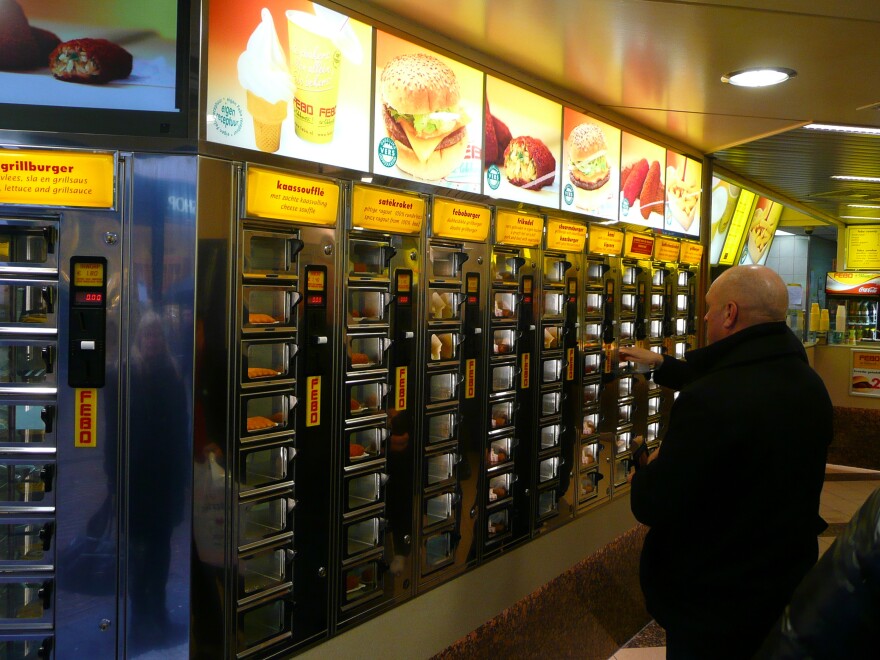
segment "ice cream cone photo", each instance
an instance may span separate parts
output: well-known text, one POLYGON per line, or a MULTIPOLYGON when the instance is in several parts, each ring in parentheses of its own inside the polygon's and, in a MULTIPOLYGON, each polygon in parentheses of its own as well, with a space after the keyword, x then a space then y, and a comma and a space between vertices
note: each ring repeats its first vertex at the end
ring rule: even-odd
POLYGON ((247 90, 247 108, 253 119, 253 127, 256 147, 261 151, 273 153, 280 148, 281 126, 288 113, 288 102, 284 100, 273 103, 247 90))
POLYGON ((249 38, 246 50, 239 55, 238 64, 239 81, 247 94, 247 110, 253 121, 254 143, 260 151, 272 153, 280 149, 282 126, 288 115, 289 104, 293 97, 293 84, 271 13, 267 8, 261 10, 261 20, 249 38))

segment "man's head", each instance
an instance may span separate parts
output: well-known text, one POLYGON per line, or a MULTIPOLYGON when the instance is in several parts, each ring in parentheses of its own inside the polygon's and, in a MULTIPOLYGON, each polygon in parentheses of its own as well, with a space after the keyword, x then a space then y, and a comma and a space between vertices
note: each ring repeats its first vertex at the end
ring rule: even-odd
POLYGON ((779 275, 770 268, 756 265, 745 265, 731 268, 720 275, 711 285, 706 295, 707 310, 704 318, 707 324, 707 342, 712 343, 746 328, 761 323, 785 320, 788 306, 788 294, 786 285, 779 275))

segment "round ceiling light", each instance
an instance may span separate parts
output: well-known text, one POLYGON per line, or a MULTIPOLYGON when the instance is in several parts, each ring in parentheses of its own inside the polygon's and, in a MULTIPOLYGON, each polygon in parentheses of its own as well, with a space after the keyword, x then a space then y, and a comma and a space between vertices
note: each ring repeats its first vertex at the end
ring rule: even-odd
POLYGON ((761 87, 779 84, 797 75, 795 71, 791 69, 778 67, 764 68, 746 69, 729 73, 721 77, 721 81, 727 83, 737 86, 752 87, 761 87))

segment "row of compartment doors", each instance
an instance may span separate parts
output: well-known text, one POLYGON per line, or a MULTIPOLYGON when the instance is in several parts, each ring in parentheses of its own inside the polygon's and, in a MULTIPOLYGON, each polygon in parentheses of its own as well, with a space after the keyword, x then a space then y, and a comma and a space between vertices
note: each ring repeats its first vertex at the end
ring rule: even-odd
MULTIPOLYGON (((612 450, 619 417, 585 405, 589 370, 588 296, 616 274, 614 259, 490 243, 437 235, 431 230, 431 196, 393 191, 425 210, 418 230, 399 232, 364 227, 351 206, 351 185, 338 182, 342 210, 333 224, 319 226, 248 213, 245 167, 213 160, 214 181, 229 180, 227 215, 214 213, 218 226, 201 225, 212 237, 227 231, 225 244, 200 240, 205 272, 232 271, 228 293, 232 311, 216 305, 221 276, 197 286, 197 310, 203 300, 206 347, 228 345, 234 396, 206 398, 203 413, 229 417, 227 458, 212 457, 231 478, 226 542, 230 589, 219 596, 230 611, 227 651, 241 657, 269 657, 315 642, 376 615, 590 509, 612 496, 612 450), (604 437, 594 445, 583 442, 588 419, 604 437), (601 266, 599 280, 588 281, 590 262, 601 266), (596 468, 580 469, 590 451, 596 468)), ((619 364, 600 382, 607 410, 617 409, 619 364)), ((614 343, 620 341, 621 298, 614 297, 606 308, 614 343)), ((626 393, 630 406, 648 405, 626 393)))

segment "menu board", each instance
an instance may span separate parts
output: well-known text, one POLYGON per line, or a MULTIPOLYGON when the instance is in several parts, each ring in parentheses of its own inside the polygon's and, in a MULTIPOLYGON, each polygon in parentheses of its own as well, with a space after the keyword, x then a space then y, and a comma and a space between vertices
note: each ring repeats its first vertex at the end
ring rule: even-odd
POLYGON ((741 189, 726 237, 724 241, 718 261, 718 265, 732 265, 739 254, 739 250, 752 213, 757 195, 753 192, 745 189, 741 189))
POLYGON ((561 142, 561 105, 505 81, 487 75, 486 80, 485 165, 483 193, 488 196, 543 206, 549 208, 559 208, 561 142))
POLYGON ((653 258, 658 261, 667 262, 677 262, 679 258, 680 248, 680 244, 678 240, 666 238, 658 235, 655 240, 653 258))
POLYGON ((594 225, 590 227, 588 237, 588 252, 592 254, 614 256, 620 256, 624 243, 624 232, 620 230, 598 225, 594 225))
POLYGON ((488 236, 491 217, 491 211, 489 207, 476 205, 434 197, 432 220, 432 236, 461 239, 473 241, 485 241, 488 236))
POLYGON ((739 262, 741 264, 764 264, 766 260, 772 243, 782 210, 782 205, 772 201, 765 197, 760 197, 755 206, 747 234, 747 239, 743 247, 739 262))
POLYGON ((880 226, 859 226, 855 227, 847 227, 845 234, 845 260, 846 268, 852 270, 880 270, 880 226))
POLYGON ((562 191, 561 209, 611 220, 618 219, 620 186, 620 153, 621 131, 604 123, 568 108, 563 108, 563 144, 562 191))
POLYGON ((476 193, 480 193, 483 102, 483 73, 475 69, 379 30, 376 43, 375 94, 373 113, 374 140, 372 171, 378 174, 476 193))
POLYGON ((723 247, 730 228, 741 190, 741 186, 713 176, 712 181, 710 231, 710 252, 709 256, 710 264, 717 265, 723 247))
POLYGON ((495 221, 495 242, 507 245, 526 247, 540 247, 543 236, 544 224, 543 217, 514 211, 497 210, 495 221))
POLYGON ((547 250, 558 250, 578 253, 583 252, 586 241, 587 229, 585 225, 565 219, 549 218, 547 218, 546 245, 547 250))
POLYGON ((666 177, 665 181, 666 203, 664 228, 670 232, 681 233, 691 237, 700 237, 700 218, 702 183, 702 163, 672 151, 666 151, 666 177))
POLYGON ((626 257, 643 259, 652 257, 654 244, 654 239, 650 234, 646 234, 633 232, 625 232, 624 255, 626 257))
POLYGON ((702 259, 704 249, 702 244, 688 241, 684 241, 681 243, 680 256, 680 264, 699 265, 702 259))
POLYGON ((621 148, 620 201, 620 221, 658 229, 663 228, 665 200, 665 175, 666 149, 649 141, 623 131, 621 148))
MULTIPOLYGON (((6 103, 78 108, 177 112, 177 2, 144 2, 140 0, 69 0, 65 2, 48 2, 44 0, 17 0, 21 13, 13 10, 15 2, 0 2, 0 26, 3 36, 0 40, 3 54, 0 67, 0 103, 6 103), (116 75, 99 81, 91 76, 86 84, 73 73, 74 67, 66 68, 56 62, 54 68, 48 66, 52 52, 59 44, 86 38, 102 38, 112 42, 112 46, 104 46, 104 59, 113 60, 116 75), (16 64, 7 68, 3 63, 11 60, 16 64)), ((58 54, 76 51, 74 45, 62 46, 58 54)))
POLYGON ((852 357, 850 387, 850 395, 880 397, 880 350, 871 350, 851 349, 852 357))
POLYGON ((308 0, 212 0, 208 17, 207 107, 209 115, 206 136, 209 141, 321 163, 368 171, 369 164, 372 28, 308 0))

